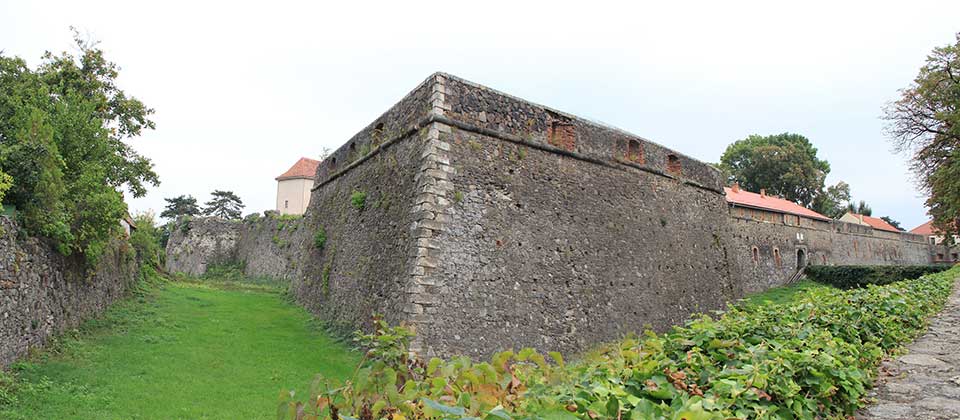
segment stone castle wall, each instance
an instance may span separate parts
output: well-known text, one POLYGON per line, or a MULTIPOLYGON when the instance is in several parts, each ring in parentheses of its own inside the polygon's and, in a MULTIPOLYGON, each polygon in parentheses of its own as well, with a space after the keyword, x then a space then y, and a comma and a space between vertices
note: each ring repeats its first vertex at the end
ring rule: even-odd
POLYGON ((42 347, 50 338, 79 325, 83 321, 102 314, 111 303, 124 296, 137 279, 138 269, 134 252, 125 242, 114 247, 104 255, 91 276, 85 277, 79 262, 61 255, 50 246, 38 240, 18 234, 19 228, 10 218, 0 215, 0 369, 27 354, 30 349, 42 347))
POLYGON ((273 211, 264 216, 240 220, 226 220, 215 218, 182 219, 176 222, 167 244, 166 271, 173 273, 179 273, 197 276, 203 275, 210 266, 240 264, 247 276, 291 280, 299 274, 303 250, 307 249, 308 236, 302 218, 276 215, 273 211))
POLYGON ((798 264, 825 265, 879 265, 902 264, 931 264, 933 252, 942 247, 929 245, 922 236, 876 230, 869 227, 836 221, 821 221, 759 210, 730 207, 729 222, 731 233, 729 238, 731 263, 741 267, 741 281, 745 292, 752 293, 786 284, 798 270, 798 264))
POLYGON ((404 322, 418 330, 415 346, 424 353, 485 355, 502 348, 532 346, 545 350, 578 351, 648 326, 662 330, 695 312, 716 309, 746 294, 785 284, 796 273, 798 252, 814 264, 906 264, 931 262, 932 247, 913 235, 881 232, 855 225, 790 218, 781 214, 732 208, 726 203, 720 173, 710 166, 645 139, 443 74, 435 74, 321 163, 308 211, 288 247, 272 248, 265 241, 273 232, 241 227, 212 240, 219 228, 172 237, 168 252, 183 254, 172 260, 186 271, 202 271, 204 264, 224 258, 245 262, 249 274, 264 273, 290 279, 295 300, 329 323, 347 329, 366 326, 372 313, 382 313, 392 323, 404 322), (313 245, 313 237, 322 229, 328 240, 321 250, 313 245), (362 209, 354 204, 357 196, 365 197, 362 209))

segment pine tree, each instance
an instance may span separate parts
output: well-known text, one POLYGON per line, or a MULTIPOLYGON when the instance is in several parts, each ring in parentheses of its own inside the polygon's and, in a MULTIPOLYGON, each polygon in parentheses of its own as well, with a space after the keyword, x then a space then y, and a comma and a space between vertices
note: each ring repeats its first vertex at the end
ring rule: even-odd
POLYGON ((242 203, 241 199, 231 191, 226 191, 216 190, 211 193, 212 199, 206 203, 203 211, 204 215, 219 217, 224 219, 233 220, 241 218, 241 210, 245 207, 242 203))

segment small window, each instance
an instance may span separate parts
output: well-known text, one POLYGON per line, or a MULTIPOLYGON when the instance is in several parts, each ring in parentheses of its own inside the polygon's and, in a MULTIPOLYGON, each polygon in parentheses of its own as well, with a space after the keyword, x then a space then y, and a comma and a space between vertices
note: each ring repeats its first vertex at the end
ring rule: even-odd
POLYGON ((640 164, 644 164, 644 157, 643 152, 642 145, 639 141, 635 140, 629 140, 627 147, 627 160, 633 162, 640 164))
POLYGON ((939 252, 936 256, 936 261, 943 261, 944 259, 944 254, 940 253, 939 252))
POLYGON ((667 159, 667 171, 671 174, 676 175, 680 175, 682 172, 681 162, 678 156, 673 154, 668 154, 667 159))
POLYGON ((957 261, 960 260, 958 253, 952 253, 952 257, 953 261, 957 261))
POLYGON ((773 253, 775 261, 777 268, 782 268, 782 260, 780 252, 781 251, 777 248, 773 248, 773 253))
POLYGON ((383 140, 383 123, 378 123, 375 127, 372 134, 373 144, 375 146, 380 144, 383 140))
POLYGON ((335 171, 337 166, 337 162, 336 157, 331 157, 330 160, 329 169, 330 167, 329 172, 333 172, 335 171))
POLYGON ((754 264, 757 265, 759 264, 759 251, 758 247, 754 246, 753 248, 752 246, 752 259, 754 264))
POLYGON ((287 209, 288 207, 288 200, 285 200, 284 203, 284 208, 287 209))

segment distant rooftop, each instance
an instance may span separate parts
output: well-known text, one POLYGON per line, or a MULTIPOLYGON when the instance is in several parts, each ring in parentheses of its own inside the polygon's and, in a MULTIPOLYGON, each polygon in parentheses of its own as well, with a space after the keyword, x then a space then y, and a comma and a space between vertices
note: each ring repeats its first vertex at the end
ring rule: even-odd
POLYGON ((833 220, 828 217, 806 208, 788 200, 763 194, 750 192, 737 188, 724 187, 727 202, 740 206, 796 215, 808 218, 827 221, 833 220))
POLYGON ((320 161, 304 157, 301 157, 292 167, 275 179, 278 181, 293 179, 314 179, 318 167, 320 163, 320 161))
POLYGON ((910 230, 910 234, 911 233, 922 235, 933 235, 939 233, 932 225, 933 221, 931 220, 925 223, 910 230))
POLYGON ((900 232, 900 230, 896 228, 884 220, 879 218, 853 213, 848 213, 861 221, 861 224, 865 224, 870 226, 875 229, 894 232, 900 232))

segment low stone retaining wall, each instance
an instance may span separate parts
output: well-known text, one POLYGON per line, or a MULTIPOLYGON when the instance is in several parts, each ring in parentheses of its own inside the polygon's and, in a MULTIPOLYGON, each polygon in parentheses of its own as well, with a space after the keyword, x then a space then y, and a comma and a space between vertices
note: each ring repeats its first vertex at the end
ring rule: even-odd
POLYGON ((134 252, 125 242, 120 242, 102 257, 101 261, 91 275, 87 276, 82 266, 72 258, 66 258, 42 241, 22 235, 16 223, 8 217, 0 215, 0 367, 4 367, 27 354, 30 349, 41 347, 52 337, 77 326, 83 321, 102 314, 108 306, 123 296, 136 281, 138 269, 134 252))

